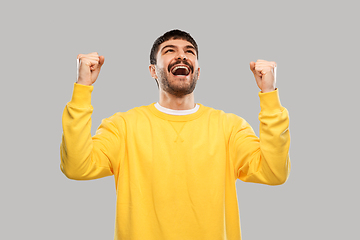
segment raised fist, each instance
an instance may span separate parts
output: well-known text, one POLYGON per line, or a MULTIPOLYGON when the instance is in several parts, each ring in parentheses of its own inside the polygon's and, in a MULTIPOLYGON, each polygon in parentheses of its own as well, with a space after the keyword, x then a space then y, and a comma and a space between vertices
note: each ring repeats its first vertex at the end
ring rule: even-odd
POLYGON ((261 90, 263 93, 273 91, 275 90, 276 80, 276 63, 263 60, 257 60, 255 64, 255 62, 250 62, 250 68, 253 73, 258 86, 261 90))
POLYGON ((99 56, 98 53, 94 52, 93 53, 87 54, 78 54, 77 58, 79 62, 77 83, 79 84, 86 85, 90 86, 91 85, 95 82, 99 74, 102 64, 103 66, 104 60, 104 56, 99 56))

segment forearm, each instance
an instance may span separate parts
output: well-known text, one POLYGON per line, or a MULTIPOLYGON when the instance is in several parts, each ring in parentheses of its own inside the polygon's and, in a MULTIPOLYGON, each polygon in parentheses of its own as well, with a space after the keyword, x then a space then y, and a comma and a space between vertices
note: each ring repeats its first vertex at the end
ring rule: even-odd
POLYGON ((264 94, 260 93, 260 101, 261 111, 259 115, 260 125, 260 148, 262 167, 264 175, 264 179, 268 184, 275 185, 284 183, 287 179, 290 172, 290 165, 289 150, 290 144, 289 121, 289 117, 287 109, 281 106, 277 89, 276 91, 264 94))
POLYGON ((79 180, 93 179, 108 176, 112 174, 109 166, 108 161, 101 151, 94 148, 94 144, 91 135, 91 115, 93 111, 91 104, 91 94, 93 87, 79 85, 75 83, 72 99, 66 106, 64 110, 62 119, 63 129, 62 143, 60 148, 61 160, 61 171, 69 178, 79 180))
POLYGON ((290 144, 289 123, 289 119, 287 110, 281 106, 278 96, 277 90, 272 92, 259 94, 260 100, 261 111, 259 115, 260 125, 260 139, 255 136, 250 126, 246 125, 238 132, 236 142, 237 148, 236 152, 237 158, 236 166, 238 178, 246 182, 252 182, 273 185, 278 185, 283 183, 287 180, 290 170, 289 148, 290 144))

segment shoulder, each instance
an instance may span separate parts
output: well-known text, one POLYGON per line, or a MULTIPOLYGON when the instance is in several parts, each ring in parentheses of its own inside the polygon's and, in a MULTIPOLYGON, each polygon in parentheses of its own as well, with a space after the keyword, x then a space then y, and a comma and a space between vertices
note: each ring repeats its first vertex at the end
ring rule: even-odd
POLYGON ((204 107, 206 108, 206 112, 205 116, 208 120, 212 126, 217 126, 222 128, 224 132, 226 137, 228 137, 235 136, 237 133, 242 132, 247 129, 252 129, 245 119, 233 113, 229 113, 225 112, 222 110, 215 109, 210 107, 204 107))
POLYGON ((245 121, 243 118, 233 113, 229 113, 222 111, 224 110, 214 109, 214 108, 201 105, 201 106, 205 108, 205 111, 209 117, 214 118, 219 118, 223 120, 223 121, 230 122, 245 121))
POLYGON ((133 108, 125 112, 118 112, 108 118, 109 120, 117 122, 118 121, 129 121, 144 117, 150 115, 150 106, 154 104, 152 102, 152 104, 145 106, 141 106, 133 108))
POLYGON ((243 129, 249 128, 250 127, 251 128, 247 121, 243 118, 233 113, 228 113, 223 111, 223 110, 216 109, 209 107, 207 107, 203 106, 207 109, 205 111, 206 113, 204 117, 214 124, 215 122, 216 126, 218 124, 223 127, 224 131, 227 132, 237 132, 243 129))
POLYGON ((149 118, 146 116, 149 115, 149 111, 148 106, 139 106, 141 107, 136 107, 125 112, 118 112, 107 118, 103 119, 100 128, 107 128, 118 129, 115 131, 119 131, 125 133, 130 126, 139 124, 139 122, 143 122, 144 117, 145 118, 149 118))

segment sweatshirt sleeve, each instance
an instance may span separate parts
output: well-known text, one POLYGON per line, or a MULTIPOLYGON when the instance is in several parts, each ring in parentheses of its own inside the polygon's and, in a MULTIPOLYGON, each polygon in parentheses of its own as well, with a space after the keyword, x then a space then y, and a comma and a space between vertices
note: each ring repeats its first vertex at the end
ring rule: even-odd
POLYGON ((60 166, 61 170, 68 178, 76 180, 86 180, 95 179, 112 175, 113 171, 112 160, 115 158, 116 152, 115 144, 118 144, 118 131, 112 122, 108 119, 104 120, 93 138, 91 135, 91 115, 93 111, 91 104, 91 93, 94 86, 86 86, 75 83, 71 101, 67 104, 63 112, 62 121, 63 130, 62 141, 60 147, 61 164, 60 166))
POLYGON ((282 106, 279 99, 278 90, 267 93, 259 93, 261 110, 259 114, 260 126, 260 139, 256 136, 253 130, 247 122, 243 120, 238 122, 233 135, 232 141, 234 145, 233 149, 234 155, 234 165, 237 176, 241 181, 266 184, 271 185, 279 185, 285 183, 290 173, 290 166, 289 150, 290 144, 289 121, 289 117, 287 109, 282 106))

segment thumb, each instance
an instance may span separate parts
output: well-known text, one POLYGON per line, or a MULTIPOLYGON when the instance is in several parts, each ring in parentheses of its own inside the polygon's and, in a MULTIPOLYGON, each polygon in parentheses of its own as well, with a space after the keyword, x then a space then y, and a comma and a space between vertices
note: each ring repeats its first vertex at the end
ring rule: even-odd
POLYGON ((250 62, 250 69, 253 73, 253 74, 257 73, 255 71, 255 62, 250 62))
POLYGON ((255 70, 255 66, 256 66, 255 62, 251 61, 253 62, 250 62, 250 70, 251 70, 253 74, 257 84, 260 89, 261 89, 261 82, 262 78, 259 72, 255 70))
POLYGON ((103 67, 101 66, 103 65, 105 60, 104 57, 105 56, 100 56, 99 59, 99 67, 103 67))

